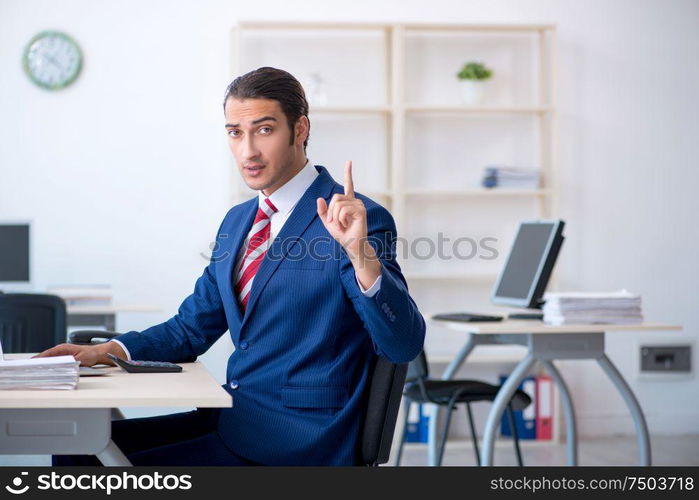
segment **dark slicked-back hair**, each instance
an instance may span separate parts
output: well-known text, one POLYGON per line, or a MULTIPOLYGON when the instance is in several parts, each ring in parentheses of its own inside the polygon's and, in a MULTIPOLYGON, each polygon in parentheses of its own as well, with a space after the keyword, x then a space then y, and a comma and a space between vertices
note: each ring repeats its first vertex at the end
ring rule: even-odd
MULTIPOLYGON (((303 87, 295 77, 286 71, 271 67, 262 67, 238 77, 229 84, 226 90, 223 102, 224 112, 226 103, 229 98, 244 99, 252 98, 277 100, 286 117, 291 134, 290 146, 294 141, 294 127, 299 118, 303 116, 308 117, 308 105, 303 87)), ((308 136, 304 142, 304 152, 308 142, 308 136)), ((310 134, 310 120, 309 122, 309 136, 310 134)))

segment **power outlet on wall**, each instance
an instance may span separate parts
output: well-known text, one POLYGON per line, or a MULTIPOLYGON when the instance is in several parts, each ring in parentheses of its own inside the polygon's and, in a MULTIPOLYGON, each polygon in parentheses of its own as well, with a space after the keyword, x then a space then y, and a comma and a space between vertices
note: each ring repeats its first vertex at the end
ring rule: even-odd
POLYGON ((690 374, 692 370, 691 361, 691 356, 692 352, 691 345, 640 345, 640 374, 658 374, 662 373, 685 374, 690 374))

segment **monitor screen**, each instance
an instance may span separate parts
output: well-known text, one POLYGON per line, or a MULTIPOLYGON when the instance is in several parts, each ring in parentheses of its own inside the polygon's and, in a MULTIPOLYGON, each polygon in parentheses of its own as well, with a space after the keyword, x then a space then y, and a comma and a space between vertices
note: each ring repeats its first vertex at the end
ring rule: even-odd
POLYGON ((506 262, 495 285, 492 299, 494 303, 509 304, 524 307, 535 307, 539 297, 533 296, 538 292, 542 293, 548 279, 560 245, 561 232, 563 221, 541 221, 539 222, 525 222, 521 223, 508 257, 506 262))
POLYGON ((0 282, 30 282, 30 232, 28 224, 0 224, 0 282))

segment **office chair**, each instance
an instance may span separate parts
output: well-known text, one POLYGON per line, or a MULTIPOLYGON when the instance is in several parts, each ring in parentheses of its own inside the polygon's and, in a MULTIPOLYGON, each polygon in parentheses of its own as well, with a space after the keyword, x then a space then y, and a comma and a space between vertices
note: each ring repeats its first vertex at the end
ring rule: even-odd
POLYGON ((0 296, 0 339, 2 343, 4 352, 11 353, 39 352, 66 341, 66 304, 59 296, 43 294, 3 293, 0 296))
MULTIPOLYGON (((470 431, 473 441, 477 464, 481 465, 477 435, 470 403, 480 401, 493 401, 499 390, 499 386, 475 380, 435 380, 429 378, 429 369, 426 355, 424 350, 409 366, 406 380, 407 384, 403 393, 406 400, 404 430, 397 456, 396 465, 400 464, 405 439, 410 408, 413 403, 420 404, 429 403, 447 407, 447 413, 445 425, 438 449, 437 465, 441 465, 450 424, 452 412, 458 403, 464 403, 469 423, 470 431)), ((513 414, 513 410, 522 410, 531 404, 531 398, 523 391, 517 390, 507 405, 507 414, 513 434, 513 441, 518 465, 522 467, 522 459, 518 436, 513 414)))
MULTIPOLYGON (((55 295, 28 293, 0 293, 0 339, 5 353, 20 353, 41 352, 58 344, 66 342, 67 324, 66 306, 63 299, 55 295)), ((120 334, 113 332, 87 330, 83 331, 72 332, 68 342, 78 344, 91 344, 93 338, 110 339, 120 334)))
POLYGON ((386 463, 389 457, 402 394, 408 368, 408 363, 395 364, 377 355, 372 372, 365 416, 360 441, 361 465, 376 466, 386 463))

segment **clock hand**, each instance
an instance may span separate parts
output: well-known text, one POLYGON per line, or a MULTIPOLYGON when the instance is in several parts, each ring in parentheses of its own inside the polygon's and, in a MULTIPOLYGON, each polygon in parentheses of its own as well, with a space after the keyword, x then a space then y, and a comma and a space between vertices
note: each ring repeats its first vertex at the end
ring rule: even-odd
POLYGON ((55 58, 50 55, 47 54, 46 56, 49 61, 56 67, 59 69, 61 69, 59 64, 58 63, 55 59, 55 58))

